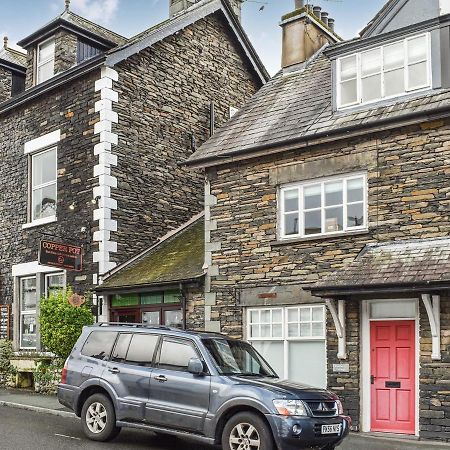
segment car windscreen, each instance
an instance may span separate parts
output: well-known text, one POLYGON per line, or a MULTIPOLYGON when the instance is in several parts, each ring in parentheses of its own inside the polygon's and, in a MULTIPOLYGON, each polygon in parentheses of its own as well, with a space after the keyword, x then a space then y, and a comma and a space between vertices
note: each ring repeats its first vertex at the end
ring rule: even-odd
POLYGON ((206 338, 202 340, 205 346, 212 358, 219 372, 223 375, 255 376, 279 378, 276 373, 251 345, 243 341, 218 338, 206 338))

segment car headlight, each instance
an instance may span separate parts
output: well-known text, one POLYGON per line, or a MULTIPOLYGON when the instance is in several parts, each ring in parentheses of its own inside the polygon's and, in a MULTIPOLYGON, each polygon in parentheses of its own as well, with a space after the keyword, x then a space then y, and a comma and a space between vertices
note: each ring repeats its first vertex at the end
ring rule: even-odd
POLYGON ((308 416, 307 410, 305 404, 300 400, 283 400, 274 400, 273 403, 276 409, 280 415, 289 416, 308 416))
POLYGON ((343 415, 344 413, 342 402, 340 400, 336 400, 336 403, 338 415, 343 415))

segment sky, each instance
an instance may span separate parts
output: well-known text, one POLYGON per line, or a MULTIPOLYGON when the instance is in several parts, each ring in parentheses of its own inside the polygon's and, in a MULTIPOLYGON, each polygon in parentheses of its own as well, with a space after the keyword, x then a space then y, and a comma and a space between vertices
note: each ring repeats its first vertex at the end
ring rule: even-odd
MULTIPOLYGON (((132 36, 167 18, 169 0, 71 0, 71 9, 75 12, 113 30, 127 37, 132 36)), ((281 29, 279 25, 281 16, 294 9, 294 0, 246 0, 243 6, 242 23, 252 42, 270 74, 275 74, 280 67, 281 55, 281 29)), ((11 45, 35 31, 61 13, 64 8, 64 0, 0 0, 0 36, 8 35, 11 45)), ((336 21, 336 32, 345 39, 353 38, 378 11, 387 0, 316 0, 310 2, 328 12, 336 21)))

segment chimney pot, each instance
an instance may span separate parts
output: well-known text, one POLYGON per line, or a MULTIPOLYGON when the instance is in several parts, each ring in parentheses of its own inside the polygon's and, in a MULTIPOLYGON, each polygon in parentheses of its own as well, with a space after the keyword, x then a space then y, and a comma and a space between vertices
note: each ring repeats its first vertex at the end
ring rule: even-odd
POLYGON ((328 12, 322 12, 321 15, 321 19, 324 24, 328 26, 328 20, 329 22, 328 15, 329 15, 328 12))
POLYGON ((65 10, 68 11, 69 11, 70 7, 70 0, 65 0, 65 10))
POLYGON ((328 26, 333 32, 335 28, 335 19, 333 18, 328 18, 328 26))
POLYGON ((4 36, 4 48, 7 49, 8 47, 8 36, 4 36))
POLYGON ((321 9, 323 9, 319 6, 314 6, 313 9, 313 13, 317 18, 321 19, 321 9))

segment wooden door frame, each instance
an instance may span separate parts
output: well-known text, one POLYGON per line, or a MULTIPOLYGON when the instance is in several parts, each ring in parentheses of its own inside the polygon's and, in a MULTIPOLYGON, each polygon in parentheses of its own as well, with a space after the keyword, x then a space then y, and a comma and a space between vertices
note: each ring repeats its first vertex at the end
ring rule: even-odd
POLYGON ((362 432, 371 432, 371 390, 370 377, 371 373, 370 328, 370 321, 415 321, 415 424, 415 436, 419 436, 419 387, 420 365, 420 359, 419 310, 419 298, 408 298, 374 299, 361 301, 360 315, 361 319, 360 330, 361 330, 360 353, 361 368, 360 375, 360 423, 362 432), (402 302, 400 301, 414 301, 416 306, 416 312, 415 317, 401 318, 396 318, 370 319, 370 304, 382 302, 389 303, 402 302))

